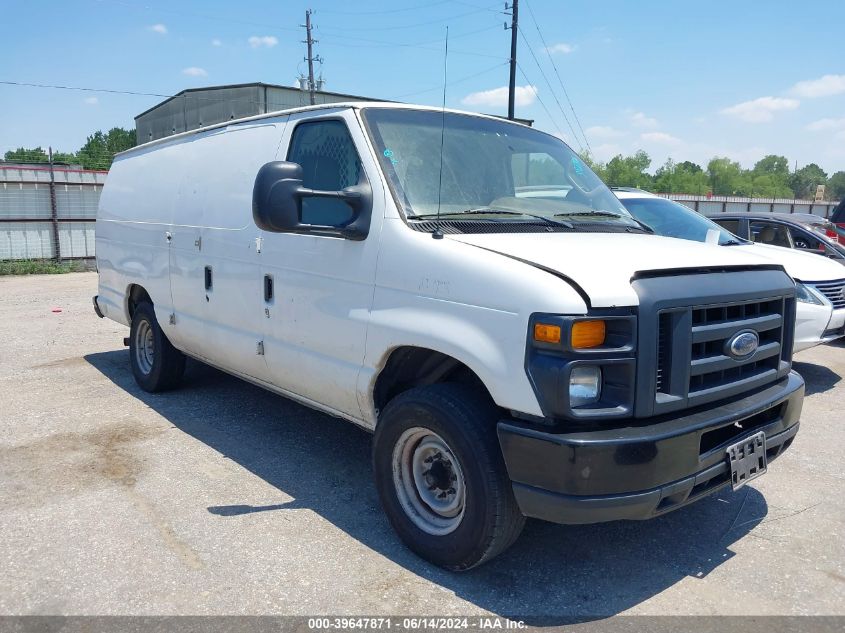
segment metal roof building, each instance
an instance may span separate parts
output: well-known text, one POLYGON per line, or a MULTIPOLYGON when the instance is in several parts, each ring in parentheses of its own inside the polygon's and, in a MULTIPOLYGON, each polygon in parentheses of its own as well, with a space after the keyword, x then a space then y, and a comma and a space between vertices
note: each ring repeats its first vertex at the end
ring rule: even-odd
MULTIPOLYGON (((268 84, 257 82, 251 83, 186 89, 156 105, 135 117, 137 143, 141 144, 176 134, 227 121, 276 111, 309 105, 309 92, 295 87, 268 84)), ((315 103, 322 104, 355 101, 389 101, 383 99, 323 91, 315 91, 315 103)), ((532 125, 533 121, 517 118, 517 122, 532 125)))
MULTIPOLYGON (((135 117, 137 140, 139 144, 213 124, 274 111, 309 105, 309 92, 295 87, 268 84, 258 82, 253 83, 186 89, 135 117)), ((373 101, 373 98, 322 91, 315 91, 315 103, 322 104, 349 101, 373 101)))

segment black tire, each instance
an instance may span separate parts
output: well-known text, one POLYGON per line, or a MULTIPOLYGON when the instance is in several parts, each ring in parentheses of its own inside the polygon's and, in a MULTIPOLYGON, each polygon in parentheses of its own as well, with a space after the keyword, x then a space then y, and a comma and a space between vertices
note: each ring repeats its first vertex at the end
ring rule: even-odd
POLYGON ((129 339, 130 365, 136 381, 141 388, 148 392, 158 392, 175 388, 181 381, 185 367, 185 356, 171 344, 158 324, 152 304, 142 301, 135 309, 132 320, 129 339), (151 345, 151 353, 144 353, 149 349, 151 345))
MULTIPOLYGON (((388 519, 405 544, 419 556, 437 565, 453 571, 467 570, 488 561, 512 545, 522 530, 525 520, 518 508, 507 473, 496 432, 498 410, 485 393, 453 382, 410 389, 391 400, 380 415, 373 441, 372 457, 376 487, 388 519), (421 439, 414 449, 402 449, 415 441, 415 429, 425 429, 444 442, 448 448, 447 459, 435 456, 434 460, 453 468, 451 458, 457 459, 463 493, 462 511, 456 527, 446 534, 432 534, 432 524, 420 517, 432 507, 424 501, 423 495, 431 495, 417 485, 401 483, 415 477, 414 472, 432 473, 435 467, 420 466, 428 471, 414 471, 411 466, 408 477, 394 476, 394 464, 403 462, 394 456, 411 454, 412 463, 424 443, 421 439), (414 512, 413 491, 423 511, 414 512)), ((439 484, 427 488, 443 495, 447 491, 439 484)), ((451 525, 456 521, 455 517, 444 519, 444 524, 451 525)), ((453 482, 457 475, 449 471, 453 482)), ((439 520, 437 513, 432 511, 435 520, 439 520)))

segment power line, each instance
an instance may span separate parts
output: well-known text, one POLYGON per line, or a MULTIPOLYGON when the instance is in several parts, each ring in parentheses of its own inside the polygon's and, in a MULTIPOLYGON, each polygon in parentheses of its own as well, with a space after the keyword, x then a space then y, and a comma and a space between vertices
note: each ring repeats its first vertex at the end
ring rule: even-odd
POLYGON ((583 152, 584 148, 562 106, 552 86, 540 64, 533 49, 524 34, 521 28, 517 27, 536 65, 548 87, 552 96, 554 99, 575 140, 583 152))
POLYGON ((530 4, 526 0, 525 2, 532 20, 534 24, 544 48, 548 56, 561 87, 586 145, 589 152, 593 154, 588 140, 566 89, 548 46, 543 36, 530 4))
MULTIPOLYGON (((414 44, 410 44, 350 36, 340 35, 330 35, 328 42, 325 38, 321 40, 323 45, 331 45, 355 48, 371 48, 374 46, 350 44, 342 42, 332 42, 330 38, 336 38, 345 39, 379 45, 378 48, 383 47, 412 48, 429 51, 440 52, 441 49, 428 46, 414 44)), ((451 50, 450 54, 455 54, 496 59, 502 59, 501 55, 494 55, 473 51, 451 50)))
MULTIPOLYGON (((325 9, 320 9, 320 13, 357 16, 358 15, 375 15, 390 14, 421 9, 428 9, 440 5, 450 3, 455 3, 455 0, 441 0, 431 3, 425 3, 408 7, 404 7, 374 11, 341 11, 325 9)), ((464 4, 462 1, 458 4, 464 4)))
MULTIPOLYGON (((462 13, 425 21, 420 21, 407 24, 397 25, 389 25, 369 27, 364 28, 358 27, 354 27, 356 31, 368 31, 403 30, 416 28, 429 25, 442 23, 487 11, 489 9, 481 8, 478 8, 462 13)), ((350 27, 337 27, 342 30, 346 30, 350 27)))
MULTIPOLYGON (((359 46, 364 48, 379 47, 426 47, 430 45, 442 44, 445 41, 441 38, 410 43, 402 42, 391 42, 374 40, 367 38, 356 38, 353 36, 337 35, 339 36, 330 35, 330 37, 338 37, 342 39, 348 39, 348 38, 370 42, 381 42, 380 44, 372 46, 359 46)), ((499 24, 492 26, 488 26, 460 33, 454 36, 450 35, 450 40, 458 39, 471 36, 480 33, 495 30, 501 30, 499 24)), ((355 46, 343 43, 337 43, 337 45, 348 46, 355 46)))
MULTIPOLYGON (((502 62, 504 63, 499 63, 480 71, 477 71, 470 75, 449 82, 445 85, 450 86, 455 85, 474 78, 488 73, 500 68, 509 62, 502 62)), ((409 96, 413 96, 442 89, 442 85, 421 90, 396 96, 393 98, 399 100, 409 96)))
MULTIPOLYGON (((535 96, 543 108, 555 127, 562 139, 565 135, 558 125, 557 121, 551 114, 549 110, 535 89, 535 96)), ((525 80, 529 85, 533 85, 521 65, 517 61, 517 67, 519 71, 522 75, 525 80)))
POLYGON ((136 10, 154 11, 157 13, 177 15, 185 17, 194 17, 209 20, 220 21, 228 23, 235 23, 275 30, 280 30, 298 32, 299 29, 292 27, 286 27, 278 26, 262 22, 245 20, 233 17, 228 17, 182 11, 173 9, 164 9, 156 7, 145 6, 141 6, 117 0, 96 0, 101 3, 117 5, 136 10))

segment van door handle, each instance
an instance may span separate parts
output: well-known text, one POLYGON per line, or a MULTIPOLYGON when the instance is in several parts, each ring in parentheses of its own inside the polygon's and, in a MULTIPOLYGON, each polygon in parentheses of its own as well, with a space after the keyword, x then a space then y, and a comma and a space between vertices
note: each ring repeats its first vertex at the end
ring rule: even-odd
POLYGON ((272 301, 274 288, 273 287, 273 276, 269 274, 265 274, 263 288, 264 286, 264 300, 268 303, 272 301))
POLYGON ((213 285, 212 272, 212 266, 205 266, 204 272, 205 288, 207 290, 211 290, 213 285))

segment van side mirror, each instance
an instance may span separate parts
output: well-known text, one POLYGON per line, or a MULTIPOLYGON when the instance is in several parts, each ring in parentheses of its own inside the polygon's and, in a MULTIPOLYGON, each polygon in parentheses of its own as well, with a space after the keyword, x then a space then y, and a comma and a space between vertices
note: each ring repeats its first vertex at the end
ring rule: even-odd
POLYGON ((273 161, 262 166, 256 177, 253 192, 253 219, 259 228, 272 232, 312 233, 338 236, 353 240, 362 240, 368 235, 372 208, 372 189, 363 176, 359 184, 337 191, 316 190, 303 187, 303 168, 294 162, 273 161), (340 226, 327 226, 302 223, 302 203, 304 198, 332 198, 342 201, 352 209, 352 219, 340 226))

